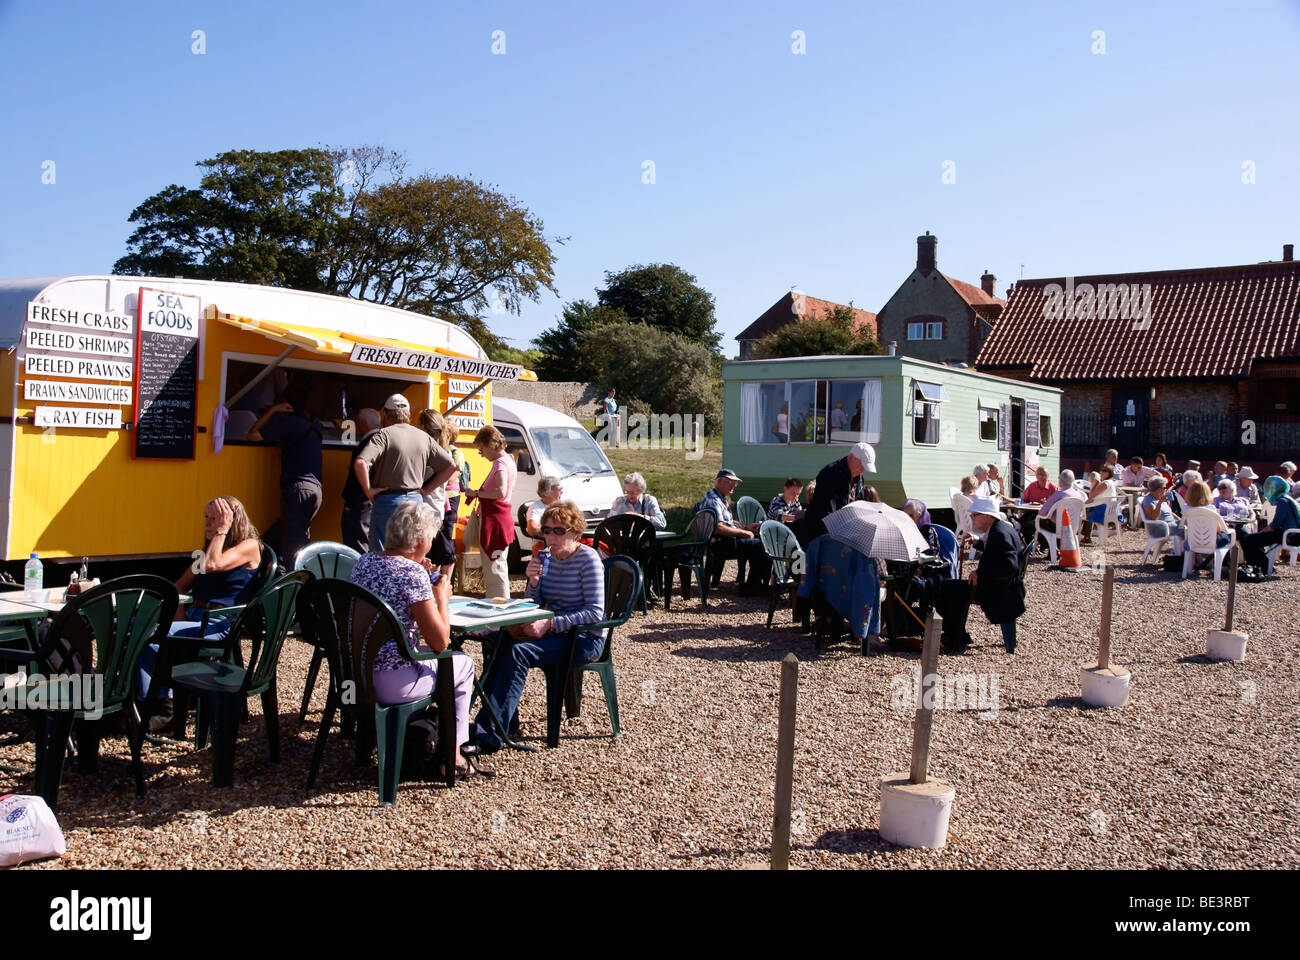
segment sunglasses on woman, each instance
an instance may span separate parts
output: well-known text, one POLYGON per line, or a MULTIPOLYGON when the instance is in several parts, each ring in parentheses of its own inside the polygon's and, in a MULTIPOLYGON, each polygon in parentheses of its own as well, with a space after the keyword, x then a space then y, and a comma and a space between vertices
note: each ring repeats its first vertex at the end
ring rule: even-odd
POLYGON ((553 535, 562 536, 570 532, 569 528, 565 526, 557 526, 555 527, 545 526, 540 527, 540 532, 543 536, 548 535, 553 535))

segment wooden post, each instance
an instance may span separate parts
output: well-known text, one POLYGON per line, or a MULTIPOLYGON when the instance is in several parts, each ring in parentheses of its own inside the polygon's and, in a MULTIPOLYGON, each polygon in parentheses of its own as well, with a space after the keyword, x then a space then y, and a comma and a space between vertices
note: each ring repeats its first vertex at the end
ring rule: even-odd
POLYGON ((794 749, 795 718, 799 661, 792 651, 784 657, 781 664, 778 735, 778 750, 771 857, 771 870, 788 870, 790 837, 794 749))
POLYGON ((1238 545, 1234 544, 1230 551, 1229 562, 1229 574, 1224 632, 1232 633, 1233 624, 1235 596, 1238 573, 1238 564, 1239 552, 1238 545))
POLYGON ((927 621, 921 660, 922 680, 922 698, 915 715, 910 781, 914 784, 922 784, 927 781, 927 777, 933 708, 933 695, 929 692, 938 681, 937 670, 940 640, 942 629, 942 617, 932 612, 927 621))
POLYGON ((1099 629, 1099 644, 1097 658, 1097 665, 1100 670, 1106 670, 1109 666, 1111 617, 1112 613, 1115 570, 1114 566, 1108 564, 1104 573, 1101 607, 1101 617, 1099 629))

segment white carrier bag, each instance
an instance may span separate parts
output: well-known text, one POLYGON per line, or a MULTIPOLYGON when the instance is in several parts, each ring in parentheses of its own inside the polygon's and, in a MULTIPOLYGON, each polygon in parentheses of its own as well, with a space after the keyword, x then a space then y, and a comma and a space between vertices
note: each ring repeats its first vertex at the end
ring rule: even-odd
POLYGON ((0 867, 7 867, 55 856, 61 856, 67 852, 63 835, 55 817, 42 797, 37 796, 0 795, 0 867))

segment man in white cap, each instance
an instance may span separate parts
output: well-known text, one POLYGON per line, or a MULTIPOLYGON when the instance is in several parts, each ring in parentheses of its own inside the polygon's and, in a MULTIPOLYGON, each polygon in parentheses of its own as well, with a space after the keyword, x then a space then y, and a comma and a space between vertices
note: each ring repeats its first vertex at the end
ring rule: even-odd
POLYGON ((942 645, 946 653, 963 653, 971 642, 966 626, 971 600, 979 605, 990 623, 1000 624, 1006 651, 1013 654, 1016 646, 1016 620, 1024 611, 1025 591, 1019 568, 1021 541, 1015 526, 1002 518, 992 498, 977 498, 970 504, 971 527, 984 538, 973 541, 980 554, 978 566, 965 581, 943 580, 933 596, 934 609, 943 619, 942 645))
POLYGON ((725 467, 715 475, 715 485, 695 507, 696 511, 711 510, 718 519, 710 549, 710 568, 708 574, 713 585, 717 585, 720 580, 723 566, 727 559, 745 557, 748 567, 747 582, 737 584, 742 595, 755 595, 763 592, 770 573, 770 562, 757 535, 760 524, 752 523, 744 524, 737 522, 731 513, 728 500, 742 479, 733 471, 725 467))
POLYGON ((816 478, 816 488, 804 516, 803 537, 802 541, 805 545, 817 537, 826 533, 824 522, 826 516, 850 503, 864 498, 864 488, 863 473, 876 473, 874 448, 866 442, 858 442, 851 447, 848 455, 823 467, 816 478))
POLYGON ((455 463, 427 432, 410 424, 410 405, 402 394, 394 394, 388 398, 381 413, 382 428, 373 434, 353 460, 354 473, 363 493, 372 504, 369 544, 372 551, 383 551, 387 524, 397 506, 404 502, 422 502, 425 492, 431 492, 446 482, 456 470, 455 463))

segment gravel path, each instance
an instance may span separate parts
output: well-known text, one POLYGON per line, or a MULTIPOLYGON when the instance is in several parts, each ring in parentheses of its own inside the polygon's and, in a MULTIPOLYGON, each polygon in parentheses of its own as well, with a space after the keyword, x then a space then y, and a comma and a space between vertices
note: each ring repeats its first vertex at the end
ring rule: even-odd
MULTIPOLYGON (((146 746, 147 795, 135 798, 124 740, 105 740, 99 775, 64 774, 60 812, 69 854, 36 867, 734 867, 765 862, 770 841, 779 659, 792 650, 801 660, 791 865, 802 867, 1219 868, 1300 866, 1297 713, 1300 673, 1294 626, 1300 618, 1300 570, 1284 566, 1269 584, 1240 584, 1236 627, 1252 634, 1246 662, 1213 664, 1202 656, 1206 628, 1221 627, 1226 585, 1138 568, 1143 535, 1127 531, 1108 556, 1117 566, 1112 660, 1133 670, 1132 700, 1118 711, 1086 708, 1079 699, 1078 666, 1095 659, 1100 576, 1052 571, 1034 561, 1018 654, 1003 652, 999 633, 973 606, 969 626, 976 643, 965 656, 941 658, 940 672, 971 674, 987 688, 996 674, 999 710, 984 703, 936 712, 930 770, 956 787, 948 845, 940 852, 894 849, 877 835, 878 780, 909 765, 912 712, 895 709, 898 689, 908 687, 918 655, 888 654, 863 658, 846 642, 818 654, 790 625, 789 607, 778 612, 777 629, 765 630, 766 601, 741 597, 727 584, 703 615, 696 600, 636 618, 616 635, 614 652, 624 735, 613 740, 597 679, 588 676, 582 717, 565 723, 559 750, 530 754, 505 751, 489 759, 500 775, 447 789, 431 782, 405 783, 394 809, 378 808, 374 767, 353 768, 348 743, 333 737, 316 790, 303 789, 318 711, 300 728, 295 710, 309 657, 304 644, 288 641, 281 663, 282 761, 269 764, 258 702, 242 730, 233 789, 210 787, 210 754, 181 746, 146 746)), ((0 716, 0 762, 31 770, 30 726, 13 714, 0 716)), ((526 736, 541 740, 545 724, 544 688, 539 673, 529 679, 522 710, 526 736)), ((31 792, 30 776, 0 773, 0 792, 31 792)))

